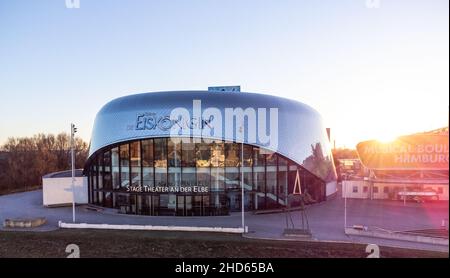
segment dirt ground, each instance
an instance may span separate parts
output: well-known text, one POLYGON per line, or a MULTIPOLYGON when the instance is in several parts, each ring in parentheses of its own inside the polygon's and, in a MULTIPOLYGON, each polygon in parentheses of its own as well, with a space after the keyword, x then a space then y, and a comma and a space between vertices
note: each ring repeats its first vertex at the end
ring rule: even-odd
MULTIPOLYGON (((125 231, 107 230, 61 230, 49 232, 24 232, 0 231, 0 257, 46 257, 63 258, 68 255, 65 251, 67 245, 73 243, 79 245, 81 257, 94 257, 109 258, 114 257, 153 258, 301 258, 366 257, 365 245, 357 244, 310 242, 294 242, 248 239, 235 234, 176 232, 125 231)), ((439 257, 448 258, 448 253, 405 249, 380 246, 380 257, 439 257)))

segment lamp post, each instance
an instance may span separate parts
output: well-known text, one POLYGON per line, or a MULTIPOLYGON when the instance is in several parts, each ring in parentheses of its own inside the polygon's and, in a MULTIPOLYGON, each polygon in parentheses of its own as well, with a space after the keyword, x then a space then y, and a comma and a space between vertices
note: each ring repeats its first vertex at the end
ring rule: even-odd
POLYGON ((243 233, 245 233, 245 225, 244 206, 244 171, 244 155, 243 157, 244 149, 244 120, 240 128, 240 132, 242 136, 241 147, 241 221, 242 223, 243 233))
POLYGON ((75 215, 75 191, 74 187, 75 179, 75 162, 74 143, 74 138, 75 134, 77 131, 77 129, 73 123, 71 123, 71 136, 70 138, 71 154, 72 182, 71 184, 72 194, 72 210, 73 222, 75 223, 76 220, 75 215))
POLYGON ((344 232, 345 234, 345 230, 347 227, 347 193, 346 182, 344 181, 342 181, 343 185, 343 189, 342 189, 344 193, 344 232))

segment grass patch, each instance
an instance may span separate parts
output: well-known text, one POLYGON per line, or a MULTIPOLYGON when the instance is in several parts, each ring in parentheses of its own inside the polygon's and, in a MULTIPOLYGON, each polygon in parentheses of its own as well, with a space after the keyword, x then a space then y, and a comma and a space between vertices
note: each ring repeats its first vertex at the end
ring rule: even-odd
MULTIPOLYGON (((360 244, 279 241, 269 240, 248 239, 235 234, 204 233, 186 232, 130 231, 106 230, 79 230, 61 229, 56 231, 46 232, 22 232, 0 231, 0 257, 51 257, 62 258, 67 256, 65 249, 67 245, 72 243, 77 244, 80 248, 81 257, 101 257, 111 258, 115 257, 152 258, 286 258, 331 258, 336 257, 357 258, 366 257, 365 249, 366 245, 360 244)), ((448 253, 407 249, 380 246, 380 257, 435 257, 448 258, 448 253)))

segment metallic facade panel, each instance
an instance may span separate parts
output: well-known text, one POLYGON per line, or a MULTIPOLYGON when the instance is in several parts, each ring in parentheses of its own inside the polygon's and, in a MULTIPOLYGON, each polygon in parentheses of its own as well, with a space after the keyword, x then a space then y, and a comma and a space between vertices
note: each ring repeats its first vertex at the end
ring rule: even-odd
MULTIPOLYGON (((170 116, 174 108, 185 108, 195 121, 193 103, 194 99, 201 101, 201 111, 210 108, 217 108, 223 115, 221 137, 214 134, 191 135, 191 136, 241 142, 237 131, 227 135, 225 120, 225 110, 239 107, 244 110, 248 108, 258 112, 262 109, 266 111, 266 117, 260 117, 257 112, 256 128, 255 133, 263 132, 270 133, 270 109, 276 108, 278 112, 277 127, 277 142, 276 146, 264 144, 256 134, 256 141, 250 140, 249 133, 245 136, 244 143, 262 147, 278 153, 297 163, 326 182, 336 181, 336 174, 326 131, 321 118, 317 111, 306 105, 296 101, 263 94, 197 91, 174 91, 137 94, 114 99, 101 108, 96 117, 93 128, 89 153, 90 158, 97 150, 112 144, 142 138, 170 137, 170 129, 166 128, 174 124, 169 121, 165 122, 170 116), (260 121, 265 121, 265 130, 260 130, 260 121), (151 116, 148 122, 141 122, 151 116)), ((249 124, 245 120, 244 130, 248 130, 249 124)), ((235 124, 233 131, 239 123, 235 124)), ((205 119, 201 117, 201 122, 205 119)))

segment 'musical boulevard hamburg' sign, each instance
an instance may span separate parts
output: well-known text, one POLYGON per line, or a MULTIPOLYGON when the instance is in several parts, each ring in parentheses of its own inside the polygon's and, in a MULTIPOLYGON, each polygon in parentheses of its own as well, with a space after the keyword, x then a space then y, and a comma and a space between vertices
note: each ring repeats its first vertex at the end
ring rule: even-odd
POLYGON ((362 142, 357 145, 357 151, 362 163, 369 169, 384 170, 448 170, 449 164, 449 139, 448 135, 432 134, 421 134, 399 137, 395 141, 387 143, 380 142, 375 140, 362 142))

